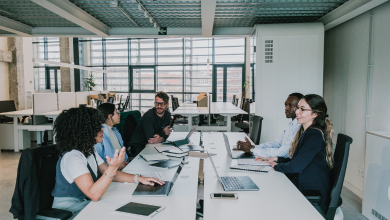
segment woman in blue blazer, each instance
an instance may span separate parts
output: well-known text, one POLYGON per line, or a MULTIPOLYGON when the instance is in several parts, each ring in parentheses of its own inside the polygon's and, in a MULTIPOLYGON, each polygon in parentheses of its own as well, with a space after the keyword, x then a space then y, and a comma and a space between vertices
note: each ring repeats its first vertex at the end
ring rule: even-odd
MULTIPOLYGON (((102 126, 104 130, 103 135, 103 141, 94 145, 95 148, 100 157, 107 163, 106 156, 113 158, 116 149, 120 150, 123 146, 123 141, 121 135, 118 130, 114 125, 119 124, 120 122, 120 112, 116 109, 114 104, 110 103, 102 103, 97 109, 102 113, 104 118, 105 118, 105 122, 102 126)), ((118 169, 121 170, 128 164, 128 157, 126 153, 125 157, 125 161, 120 165, 118 169)))
POLYGON ((255 160, 267 160, 274 169, 285 174, 295 185, 301 192, 306 191, 318 191, 321 196, 320 206, 326 214, 329 205, 331 184, 330 181, 330 170, 333 166, 332 141, 333 133, 333 129, 327 116, 327 107, 322 97, 314 94, 310 94, 303 97, 300 101, 296 110, 297 122, 302 125, 296 135, 289 151, 290 158, 277 157, 265 158, 259 157, 255 160))

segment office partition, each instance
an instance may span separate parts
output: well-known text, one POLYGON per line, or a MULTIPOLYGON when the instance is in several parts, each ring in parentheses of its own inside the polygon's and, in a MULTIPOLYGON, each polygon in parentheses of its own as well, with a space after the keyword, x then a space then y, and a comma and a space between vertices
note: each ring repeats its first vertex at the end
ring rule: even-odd
POLYGON ((73 92, 62 92, 57 94, 58 96, 58 110, 63 110, 71 108, 76 107, 76 94, 73 92))

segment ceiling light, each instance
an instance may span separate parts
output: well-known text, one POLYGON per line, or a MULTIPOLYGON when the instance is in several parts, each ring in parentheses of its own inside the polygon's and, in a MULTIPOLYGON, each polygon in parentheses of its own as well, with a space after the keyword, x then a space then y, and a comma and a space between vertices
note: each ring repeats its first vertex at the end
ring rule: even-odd
POLYGON ((145 10, 144 14, 145 18, 149 18, 149 15, 145 10))
POLYGON ((141 4, 138 4, 138 10, 141 11, 143 10, 141 4))
POLYGON ((160 31, 160 27, 158 25, 157 29, 159 33, 160 31))

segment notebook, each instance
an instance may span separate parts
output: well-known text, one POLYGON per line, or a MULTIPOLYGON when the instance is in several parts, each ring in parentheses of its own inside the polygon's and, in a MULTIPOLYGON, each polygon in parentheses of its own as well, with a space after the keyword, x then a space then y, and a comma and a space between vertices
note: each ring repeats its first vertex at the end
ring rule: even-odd
POLYGON ((146 161, 155 161, 168 160, 170 159, 166 156, 161 154, 144 154, 140 153, 139 155, 146 161))
POLYGON ((269 166, 271 165, 267 162, 263 161, 257 161, 253 159, 238 159, 238 165, 245 165, 260 166, 269 166))
POLYGON ((240 170, 256 172, 263 172, 267 173, 273 168, 270 166, 259 166, 243 165, 238 165, 234 166, 231 166, 230 169, 236 170, 240 170))

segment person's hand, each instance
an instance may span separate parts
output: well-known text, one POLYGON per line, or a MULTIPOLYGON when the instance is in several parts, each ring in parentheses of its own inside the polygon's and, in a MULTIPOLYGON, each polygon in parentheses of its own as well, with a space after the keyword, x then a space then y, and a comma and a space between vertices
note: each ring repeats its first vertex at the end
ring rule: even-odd
POLYGON ((273 162, 269 162, 269 164, 270 164, 272 168, 275 168, 273 167, 279 163, 273 162))
POLYGON ((167 126, 163 129, 165 133, 165 134, 169 136, 171 132, 170 127, 171 126, 167 126))
POLYGON ((260 157, 262 156, 258 157, 254 160, 259 161, 265 161, 269 163, 272 162, 277 162, 278 158, 276 157, 271 157, 265 158, 267 157, 260 157))
POLYGON ((114 156, 115 157, 111 158, 108 156, 106 156, 106 160, 110 167, 111 166, 117 169, 123 162, 125 158, 125 147, 122 147, 122 148, 119 153, 119 149, 115 150, 114 156))
POLYGON ((240 150, 244 151, 246 153, 250 153, 250 149, 252 148, 251 142, 246 138, 248 137, 245 137, 245 142, 241 141, 238 141, 237 144, 237 149, 240 150))
POLYGON ((152 144, 161 143, 163 140, 163 138, 156 134, 155 133, 154 137, 149 139, 148 142, 148 143, 152 144))
POLYGON ((118 170, 121 170, 128 165, 129 162, 127 161, 123 161, 123 162, 118 168, 118 170))
POLYGON ((164 185, 165 183, 164 181, 150 177, 140 177, 140 175, 137 179, 139 182, 145 185, 155 186, 153 185, 156 183, 160 185, 164 185))

